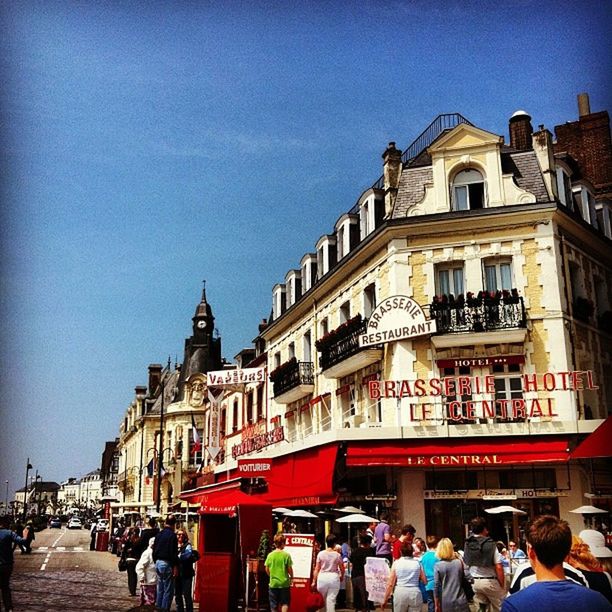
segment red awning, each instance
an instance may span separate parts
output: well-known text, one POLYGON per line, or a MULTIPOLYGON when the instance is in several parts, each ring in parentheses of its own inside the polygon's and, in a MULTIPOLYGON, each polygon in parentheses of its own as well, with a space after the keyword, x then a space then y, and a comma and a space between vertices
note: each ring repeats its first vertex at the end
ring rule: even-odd
POLYGON ((611 440, 612 442, 612 417, 607 417, 607 419, 584 440, 577 446, 571 454, 572 459, 603 457, 612 457, 611 440))
POLYGON ((504 464, 515 464, 539 462, 553 463, 566 462, 569 458, 567 437, 550 436, 529 439, 521 438, 450 439, 433 441, 427 440, 416 440, 386 441, 348 444, 346 466, 371 466, 378 465, 421 468, 430 467, 483 467, 504 464))
POLYGON ((271 472, 265 476, 268 486, 268 491, 260 496, 269 501, 276 506, 313 506, 321 504, 334 504, 338 498, 333 489, 333 479, 338 449, 337 443, 325 446, 313 448, 281 457, 274 458, 271 472))
POLYGON ((233 481, 225 482, 181 495, 181 498, 195 505, 199 503, 200 507, 198 511, 201 514, 225 514, 231 516, 235 516, 237 512, 238 506, 251 506, 267 507, 271 509, 271 504, 260 497, 249 495, 240 490, 240 481, 233 481))

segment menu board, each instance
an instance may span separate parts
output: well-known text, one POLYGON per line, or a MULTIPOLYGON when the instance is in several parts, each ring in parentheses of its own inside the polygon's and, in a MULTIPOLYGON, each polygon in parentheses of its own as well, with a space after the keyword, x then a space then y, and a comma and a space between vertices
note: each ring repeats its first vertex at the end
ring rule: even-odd
POLYGON ((293 575, 294 576, 291 588, 291 608, 297 610, 305 610, 306 600, 311 590, 310 587, 312 578, 313 556, 313 551, 315 539, 314 535, 310 534, 284 534, 286 539, 284 550, 290 554, 292 559, 293 575))
POLYGON ((369 599, 375 603, 381 603, 383 602, 390 573, 390 568, 385 558, 368 557, 364 568, 365 572, 366 590, 368 591, 369 599))

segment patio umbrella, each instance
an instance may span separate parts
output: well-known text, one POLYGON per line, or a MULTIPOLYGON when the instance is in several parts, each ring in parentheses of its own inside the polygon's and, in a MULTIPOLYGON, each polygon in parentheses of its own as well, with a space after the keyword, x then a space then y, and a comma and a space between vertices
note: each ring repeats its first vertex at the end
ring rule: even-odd
POLYGON ((354 506, 349 505, 342 508, 335 508, 332 510, 339 512, 340 512, 351 514, 365 514, 365 511, 362 510, 354 506))
POLYGON ((364 514, 354 513, 336 519, 336 522, 341 523, 348 523, 348 537, 349 545, 351 542, 351 530, 350 528, 351 524, 368 524, 372 522, 380 522, 376 519, 368 516, 364 514))
POLYGON ((580 514, 583 516, 583 520, 586 527, 591 527, 593 520, 593 515, 598 514, 606 514, 609 512, 607 510, 601 509, 591 505, 584 505, 568 512, 573 513, 580 514))
MULTIPOLYGON (((486 509, 485 508, 485 512, 492 514, 517 514, 524 515, 528 513, 512 506, 508 505, 503 505, 495 507, 486 509)), ((507 517, 503 517, 505 531, 506 533, 506 543, 510 542, 510 519, 507 517)), ((512 571, 512 564, 511 569, 512 571)))
POLYGON ((303 518, 319 518, 317 515, 308 511, 299 509, 297 510, 291 510, 285 513, 285 516, 303 518))
POLYGON ((583 514, 583 515, 588 514, 605 514, 609 511, 601 509, 591 505, 585 505, 577 508, 568 512, 572 513, 583 514))
POLYGON ((278 514, 285 514, 292 511, 290 509, 282 507, 272 508, 272 512, 278 514))
POLYGON ((368 516, 364 514, 359 514, 350 514, 336 519, 336 522, 341 523, 363 523, 380 522, 376 519, 368 516))

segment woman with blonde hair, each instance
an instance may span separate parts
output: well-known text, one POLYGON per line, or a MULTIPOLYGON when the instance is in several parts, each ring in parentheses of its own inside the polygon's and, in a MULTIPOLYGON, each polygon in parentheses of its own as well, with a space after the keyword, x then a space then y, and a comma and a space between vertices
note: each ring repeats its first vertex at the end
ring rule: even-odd
POLYGON ((609 574, 605 571, 600 562, 595 556, 591 550, 589 545, 576 535, 572 535, 572 545, 566 561, 573 567, 580 570, 584 575, 590 588, 598 591, 607 598, 610 603, 612 603, 612 580, 609 574))
POLYGON ((442 538, 436 548, 436 555, 439 560, 434 567, 434 599, 436 612, 469 612, 469 606, 466 595, 462 587, 465 571, 465 566, 462 559, 456 554, 451 540, 447 538, 442 538))

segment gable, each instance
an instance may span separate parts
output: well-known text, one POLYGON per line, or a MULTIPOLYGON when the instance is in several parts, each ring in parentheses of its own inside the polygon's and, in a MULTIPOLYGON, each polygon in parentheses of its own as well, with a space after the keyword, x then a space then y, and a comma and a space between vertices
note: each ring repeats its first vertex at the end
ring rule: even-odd
POLYGON ((461 124, 445 133, 433 143, 428 149, 431 155, 443 153, 449 150, 497 147, 503 143, 503 137, 486 131, 476 127, 465 124, 461 124))

